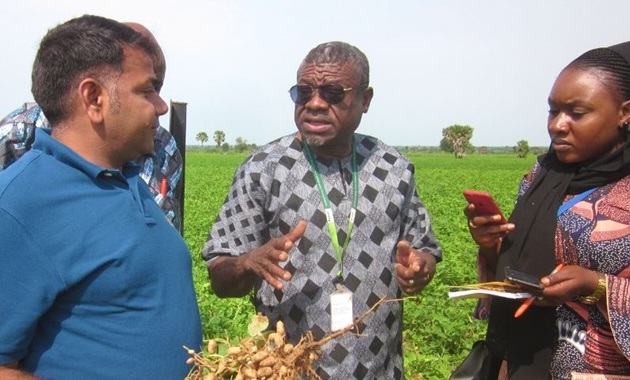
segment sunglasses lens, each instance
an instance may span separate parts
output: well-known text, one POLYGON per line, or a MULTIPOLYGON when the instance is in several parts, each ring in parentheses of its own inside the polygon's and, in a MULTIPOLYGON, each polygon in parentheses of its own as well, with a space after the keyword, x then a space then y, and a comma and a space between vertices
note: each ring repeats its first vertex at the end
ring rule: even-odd
POLYGON ((294 85, 289 89, 290 96, 293 102, 298 105, 303 105, 307 103, 311 99, 313 95, 313 90, 310 86, 306 85, 294 85))
MULTIPOLYGON (((330 105, 341 103, 343 100, 347 91, 344 87, 338 84, 333 84, 329 85, 323 85, 316 88, 319 93, 319 96, 330 105)), ((289 89, 290 96, 293 102, 298 105, 306 105, 314 95, 314 88, 308 85, 294 85, 289 89)))
POLYGON ((319 94, 327 103, 331 105, 341 103, 343 100, 346 92, 343 86, 336 84, 331 85, 324 85, 319 87, 319 94))

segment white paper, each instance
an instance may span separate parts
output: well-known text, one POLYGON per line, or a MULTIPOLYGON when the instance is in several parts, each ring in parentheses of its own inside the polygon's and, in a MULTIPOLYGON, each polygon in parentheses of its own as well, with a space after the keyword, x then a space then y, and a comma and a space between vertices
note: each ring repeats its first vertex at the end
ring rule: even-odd
POLYGON ((454 291, 449 291, 448 295, 450 299, 469 298, 484 298, 490 296, 495 296, 504 298, 515 299, 523 299, 530 298, 533 294, 526 292, 509 292, 492 290, 484 289, 470 289, 466 290, 454 291))
POLYGON ((348 290, 334 292, 330 295, 331 313, 331 331, 335 331, 340 330, 352 324, 353 322, 352 298, 353 294, 348 290))

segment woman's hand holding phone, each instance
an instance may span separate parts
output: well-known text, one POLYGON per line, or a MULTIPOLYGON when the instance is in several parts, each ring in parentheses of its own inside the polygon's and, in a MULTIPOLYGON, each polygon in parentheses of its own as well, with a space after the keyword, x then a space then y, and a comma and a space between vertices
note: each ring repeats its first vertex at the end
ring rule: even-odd
POLYGON ((469 231, 474 240, 488 257, 490 253, 497 255, 501 240, 505 235, 514 230, 514 225, 507 221, 497 204, 489 193, 475 190, 464 190, 463 194, 465 198, 469 203, 463 211, 468 220, 469 231))
POLYGON ((463 194, 465 198, 469 203, 474 205, 474 211, 476 216, 496 216, 490 222, 496 221, 496 223, 503 224, 507 223, 507 221, 493 197, 489 193, 473 190, 464 190, 463 194))

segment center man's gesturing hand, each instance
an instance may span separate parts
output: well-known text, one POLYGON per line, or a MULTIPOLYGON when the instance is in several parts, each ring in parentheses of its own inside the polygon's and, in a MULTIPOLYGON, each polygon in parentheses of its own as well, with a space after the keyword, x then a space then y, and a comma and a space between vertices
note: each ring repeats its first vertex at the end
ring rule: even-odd
POLYGON ((274 238, 264 245, 258 248, 251 250, 247 255, 247 259, 244 264, 246 270, 254 273, 265 280, 273 287, 277 289, 282 289, 283 285, 281 280, 286 281, 291 280, 291 274, 278 264, 287 260, 289 250, 293 247, 295 242, 303 236, 307 226, 307 221, 300 221, 292 231, 280 237, 274 238))
POLYGON ((436 258, 430 253, 412 248, 407 241, 402 240, 397 243, 396 249, 395 262, 396 277, 401 288, 406 294, 413 294, 419 292, 429 283, 435 272, 436 262, 436 258))

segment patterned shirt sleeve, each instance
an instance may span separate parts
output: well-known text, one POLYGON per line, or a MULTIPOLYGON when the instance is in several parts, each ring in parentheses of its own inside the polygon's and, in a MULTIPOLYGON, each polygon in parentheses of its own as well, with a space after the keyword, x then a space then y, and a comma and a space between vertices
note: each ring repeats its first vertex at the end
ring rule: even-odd
POLYGON ((153 155, 144 156, 137 160, 138 164, 142 167, 141 176, 144 181, 148 184, 151 192, 155 200, 165 213, 167 219, 177 230, 181 232, 181 206, 179 202, 179 197, 182 190, 181 182, 183 167, 183 159, 178 149, 174 137, 164 128, 160 126, 157 130, 153 155), (166 180, 166 195, 161 195, 162 182, 166 180))
POLYGON ((49 124, 40 108, 34 103, 26 103, 9 114, 0 121, 0 172, 22 156, 30 147, 34 139, 34 130, 36 127, 49 128, 49 124))
POLYGON ((405 204, 410 207, 402 210, 403 218, 403 237, 410 242, 411 246, 417 249, 421 249, 430 253, 436 258, 437 262, 442 261, 442 250, 434 233, 432 230, 430 216, 428 211, 418 196, 414 178, 414 167, 410 162, 407 168, 408 182, 408 187, 406 191, 406 199, 405 204))
POLYGON ((270 168, 260 171, 261 165, 258 155, 253 153, 237 170, 225 201, 214 223, 203 251, 203 257, 208 263, 217 256, 227 255, 238 256, 245 253, 251 249, 264 244, 270 239, 269 232, 269 227, 266 221, 264 207, 268 182, 273 186, 273 181, 268 173, 274 171, 270 168), (237 230, 242 238, 233 236, 237 230))

